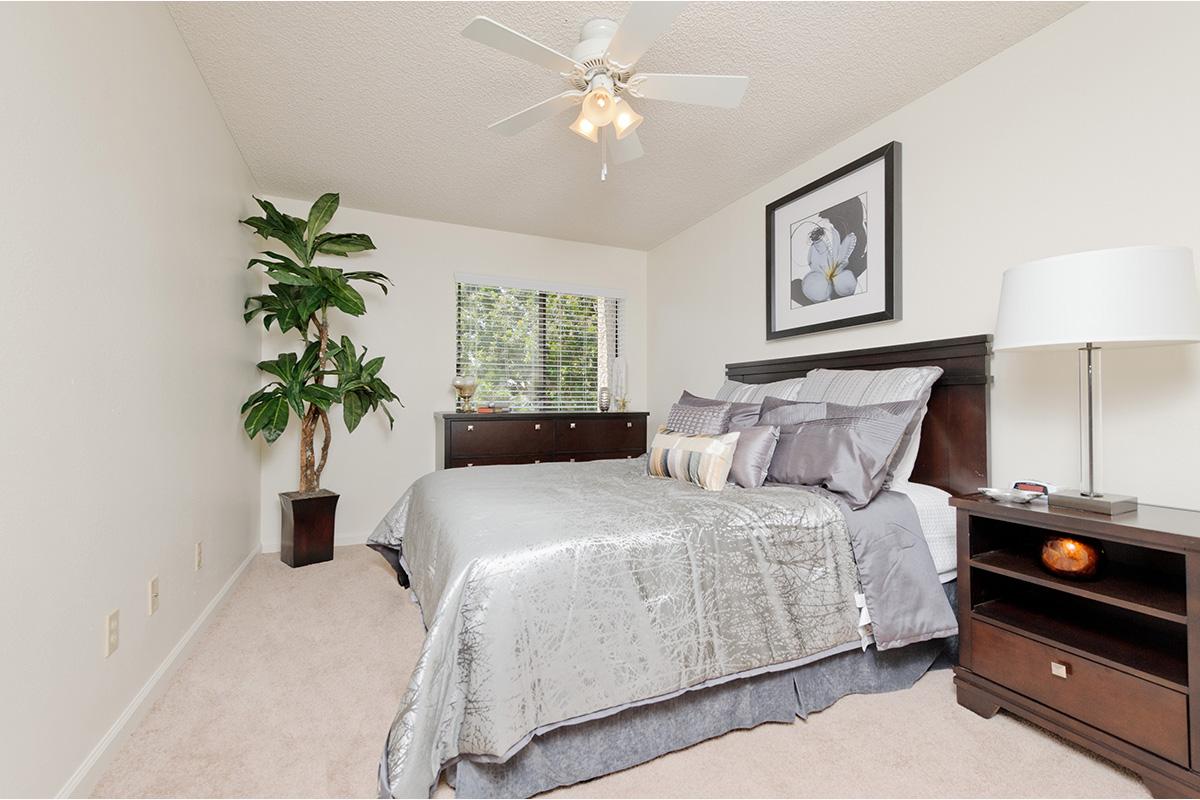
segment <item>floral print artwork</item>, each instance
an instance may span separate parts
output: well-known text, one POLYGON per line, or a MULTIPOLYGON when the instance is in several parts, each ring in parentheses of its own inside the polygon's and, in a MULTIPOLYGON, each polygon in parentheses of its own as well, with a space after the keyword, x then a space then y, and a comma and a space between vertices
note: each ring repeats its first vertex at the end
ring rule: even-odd
POLYGON ((792 271, 791 298, 793 307, 826 302, 866 291, 866 195, 860 195, 795 223, 791 226, 791 251, 792 271))

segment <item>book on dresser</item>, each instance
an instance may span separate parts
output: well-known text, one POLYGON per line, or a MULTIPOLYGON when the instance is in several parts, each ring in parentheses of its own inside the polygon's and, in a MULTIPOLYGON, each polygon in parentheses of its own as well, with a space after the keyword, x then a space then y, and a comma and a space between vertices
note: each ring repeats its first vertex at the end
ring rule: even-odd
POLYGON ((440 468, 451 468, 507 464, 525 464, 555 461, 585 461, 619 458, 633 458, 646 453, 648 412, 511 412, 502 414, 446 413, 437 415, 437 463, 440 468))
POLYGON ((1035 505, 1017 505, 970 496, 950 500, 957 509, 960 651, 955 680, 958 703, 987 718, 1003 708, 1137 772, 1155 797, 1200 797, 1200 583, 1200 512, 1146 505, 1130 513, 1113 516, 1035 505), (1095 579, 1064 578, 1041 567, 1041 547, 1048 537, 1065 535, 1098 543, 1106 557, 1095 579))

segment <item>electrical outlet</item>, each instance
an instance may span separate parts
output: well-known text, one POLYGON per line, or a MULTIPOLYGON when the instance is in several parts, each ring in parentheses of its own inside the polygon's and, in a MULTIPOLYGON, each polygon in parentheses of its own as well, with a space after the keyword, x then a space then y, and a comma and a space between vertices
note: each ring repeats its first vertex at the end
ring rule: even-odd
POLYGON ((150 579, 148 587, 148 611, 149 615, 154 615, 159 608, 160 593, 159 595, 159 580, 156 575, 150 579))
POLYGON ((201 570, 203 563, 203 551, 202 542, 196 542, 195 547, 194 570, 197 571, 201 570))
POLYGON ((111 611, 107 616, 106 621, 106 634, 105 657, 109 657, 118 649, 119 643, 119 609, 111 611))

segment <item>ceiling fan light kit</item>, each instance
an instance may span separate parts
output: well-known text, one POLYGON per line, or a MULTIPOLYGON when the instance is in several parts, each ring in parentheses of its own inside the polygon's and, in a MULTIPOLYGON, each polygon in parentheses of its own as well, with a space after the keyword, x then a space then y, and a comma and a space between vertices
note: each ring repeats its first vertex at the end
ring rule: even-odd
POLYGON ((592 18, 581 27, 580 41, 567 56, 486 17, 475 17, 463 31, 465 37, 559 73, 568 83, 571 89, 488 126, 504 135, 512 135, 580 104, 581 110, 568 130, 601 146, 601 181, 606 178, 609 157, 615 163, 625 163, 644 154, 636 133, 644 118, 629 102, 630 97, 731 108, 739 105, 749 83, 749 77, 739 76, 636 73, 635 64, 658 36, 667 30, 685 3, 645 0, 634 2, 620 24, 608 18, 592 18))

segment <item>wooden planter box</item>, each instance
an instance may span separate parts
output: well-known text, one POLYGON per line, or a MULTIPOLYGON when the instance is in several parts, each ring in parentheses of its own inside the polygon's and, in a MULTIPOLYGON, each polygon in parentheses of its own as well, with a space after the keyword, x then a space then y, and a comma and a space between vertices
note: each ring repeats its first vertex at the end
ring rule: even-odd
POLYGON ((326 490, 305 493, 291 492, 280 494, 282 514, 281 537, 281 561, 294 568, 333 560, 335 515, 339 494, 326 490))

